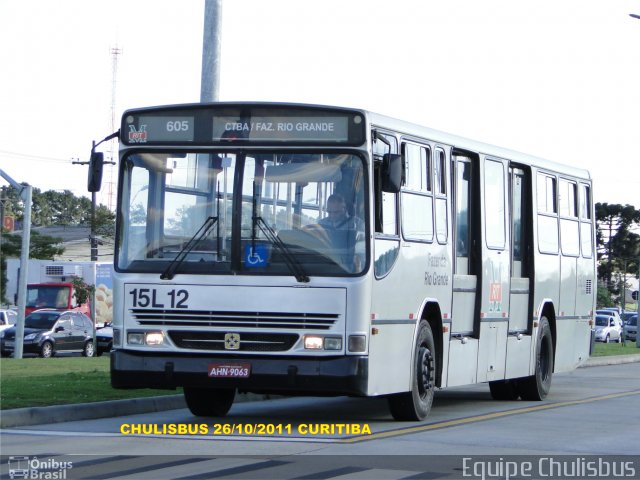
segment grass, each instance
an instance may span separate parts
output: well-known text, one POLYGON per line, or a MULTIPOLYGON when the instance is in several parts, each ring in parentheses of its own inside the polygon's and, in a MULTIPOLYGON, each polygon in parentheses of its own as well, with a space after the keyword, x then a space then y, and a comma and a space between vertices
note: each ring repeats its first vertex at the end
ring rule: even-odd
MULTIPOLYGON (((4 357, 0 361, 0 409, 68 404, 175 394, 182 390, 118 390, 110 387, 109 356, 91 358, 62 356, 47 359, 37 358, 26 358, 19 360, 4 357)), ((625 347, 617 343, 595 343, 593 357, 614 355, 640 354, 640 348, 636 347, 635 342, 628 341, 625 347)))
POLYGON ((110 386, 109 356, 91 358, 79 357, 29 358, 18 359, 4 358, 0 359, 0 410, 16 408, 79 403, 175 394, 181 392, 172 390, 116 390, 110 386))
POLYGON ((635 340, 634 341, 626 340, 626 346, 623 347, 621 343, 607 343, 596 342, 592 356, 595 357, 618 355, 640 354, 640 348, 637 348, 635 340))

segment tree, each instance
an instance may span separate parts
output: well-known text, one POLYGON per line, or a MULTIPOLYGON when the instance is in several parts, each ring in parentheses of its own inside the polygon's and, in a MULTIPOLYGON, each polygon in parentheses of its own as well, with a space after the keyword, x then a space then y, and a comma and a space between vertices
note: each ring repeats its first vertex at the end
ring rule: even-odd
POLYGON ((640 236, 632 231, 633 228, 640 225, 640 211, 629 205, 597 203, 595 207, 597 225, 598 229, 596 237, 597 243, 598 260, 600 260, 598 267, 598 276, 605 284, 611 293, 620 295, 620 282, 612 282, 614 272, 625 273, 631 273, 637 276, 638 268, 638 260, 640 256, 640 236))

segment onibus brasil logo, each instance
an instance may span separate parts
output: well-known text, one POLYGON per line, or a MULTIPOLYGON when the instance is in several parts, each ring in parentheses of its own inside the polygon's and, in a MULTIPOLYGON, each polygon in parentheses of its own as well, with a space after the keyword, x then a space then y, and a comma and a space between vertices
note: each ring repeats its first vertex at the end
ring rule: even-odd
POLYGON ((8 461, 9 478, 13 479, 31 479, 46 480, 67 479, 67 470, 73 468, 72 462, 68 461, 60 461, 50 458, 40 460, 36 457, 20 456, 9 456, 8 461))

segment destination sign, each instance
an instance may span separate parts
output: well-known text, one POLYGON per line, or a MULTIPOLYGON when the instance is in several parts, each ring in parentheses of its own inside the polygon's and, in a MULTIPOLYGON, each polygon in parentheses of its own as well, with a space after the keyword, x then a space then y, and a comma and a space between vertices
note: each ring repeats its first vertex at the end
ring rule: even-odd
POLYGON ((357 111, 327 107, 273 104, 193 104, 180 106, 156 107, 126 111, 123 116, 121 130, 121 142, 126 145, 226 145, 230 143, 247 144, 277 144, 360 145, 364 143, 366 136, 364 115, 357 111))
POLYGON ((307 142, 324 141, 346 142, 349 138, 348 121, 347 117, 332 117, 326 116, 320 117, 298 116, 294 117, 254 116, 247 120, 229 116, 213 117, 213 140, 228 140, 241 139, 255 141, 303 141, 307 142))

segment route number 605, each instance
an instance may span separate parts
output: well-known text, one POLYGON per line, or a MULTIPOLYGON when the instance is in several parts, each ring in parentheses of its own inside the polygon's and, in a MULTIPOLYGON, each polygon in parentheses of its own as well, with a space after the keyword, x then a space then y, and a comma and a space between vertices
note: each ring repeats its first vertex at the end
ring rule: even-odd
POLYGON ((189 125, 189 121, 185 120, 181 121, 168 121, 166 124, 166 128, 168 132, 172 132, 189 131, 190 126, 189 125))

